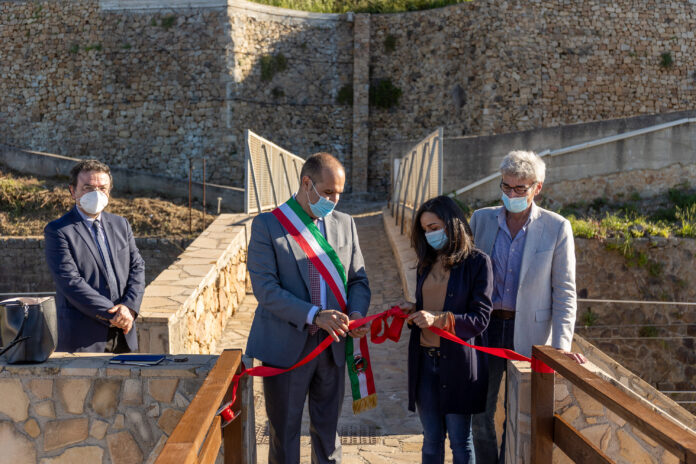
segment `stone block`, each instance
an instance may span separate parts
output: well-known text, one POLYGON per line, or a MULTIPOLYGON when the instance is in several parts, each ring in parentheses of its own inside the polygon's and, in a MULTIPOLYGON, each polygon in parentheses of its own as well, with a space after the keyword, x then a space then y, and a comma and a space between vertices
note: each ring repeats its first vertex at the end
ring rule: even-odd
POLYGON ((29 399, 23 389, 20 379, 0 379, 0 398, 3 398, 0 402, 0 413, 9 416, 14 422, 24 422, 28 417, 29 399))
POLYGON ((119 430, 124 428, 125 422, 125 416, 122 414, 117 414, 114 418, 113 426, 112 429, 115 430, 119 430))
POLYGON ((82 414, 84 410, 84 405, 87 394, 91 386, 91 380, 82 378, 66 378, 62 377, 57 379, 56 384, 57 392, 65 411, 71 414, 82 414))
POLYGON ((29 385, 29 389, 34 396, 39 400, 52 398, 53 394, 53 380, 49 379, 31 379, 28 384, 29 385))
POLYGON ((649 453, 631 436, 626 431, 619 429, 616 434, 619 441, 620 451, 620 455, 632 464, 652 464, 653 460, 649 453))
POLYGON ((126 405, 137 405, 142 404, 143 399, 142 388, 142 379, 125 379, 123 385, 122 399, 122 403, 126 405))
POLYGON ((138 445, 128 431, 123 431, 118 433, 107 435, 107 443, 112 464, 128 464, 141 463, 143 459, 143 455, 138 445))
POLYGON ((104 450, 97 446, 82 446, 80 447, 74 447, 67 450, 63 453, 55 457, 45 458, 40 461, 40 464, 71 464, 82 463, 86 464, 99 463, 103 461, 104 450))
POLYGON ((84 441, 88 436, 88 419, 84 417, 72 419, 51 421, 46 424, 44 428, 44 451, 49 451, 84 441))
POLYGON ((103 439, 106 433, 108 426, 107 422, 95 419, 90 426, 89 435, 94 438, 98 440, 103 439))
POLYGON ((171 403, 174 397, 179 380, 175 378, 173 379, 152 379, 148 380, 148 390, 151 397, 156 401, 163 403, 171 403))
POLYGON ((94 384, 91 406, 96 413, 103 417, 109 417, 115 412, 118 404, 119 394, 121 386, 121 380, 97 379, 94 384))
POLYGON ((28 421, 24 423, 24 428, 27 434, 31 436, 32 438, 36 438, 41 434, 40 429, 38 424, 36 420, 32 418, 28 420, 28 421))
POLYGON ((573 393, 582 412, 586 416, 604 416, 604 408, 599 402, 588 395, 581 390, 577 388, 573 388, 573 393))
POLYGON ((14 424, 10 422, 4 421, 0 423, 0 442, 2 445, 2 450, 0 454, 0 462, 11 464, 35 464, 37 453, 34 443, 28 439, 22 434, 16 431, 14 424))
POLYGON ((150 443, 153 439, 152 432, 150 428, 150 423, 145 419, 140 411, 130 408, 125 412, 126 424, 128 430, 132 432, 136 430, 143 442, 150 443))
POLYGON ((599 424, 601 425, 596 425, 582 429, 580 432, 592 442, 596 446, 606 452, 610 441, 611 435, 611 427, 607 424, 599 424))
POLYGON ((53 401, 47 400, 34 405, 34 409, 37 415, 42 416, 40 417, 55 418, 56 416, 53 401))
POLYGON ((180 420, 184 412, 170 408, 168 408, 162 412, 161 416, 157 423, 158 427, 167 435, 171 435, 172 432, 180 420))

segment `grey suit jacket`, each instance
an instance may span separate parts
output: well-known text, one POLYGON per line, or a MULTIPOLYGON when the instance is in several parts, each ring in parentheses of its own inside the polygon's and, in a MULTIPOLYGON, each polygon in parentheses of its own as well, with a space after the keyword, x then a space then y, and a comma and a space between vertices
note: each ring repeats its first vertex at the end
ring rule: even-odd
MULTIPOLYGON (((247 264, 254 294, 258 302, 246 349, 247 355, 277 367, 289 367, 298 361, 308 335, 306 318, 313 305, 310 300, 308 258, 292 236, 288 234, 272 213, 261 213, 252 222, 247 264)), ((357 312, 366 316, 370 301, 370 290, 354 221, 350 215, 335 211, 324 219, 327 240, 336 252, 347 273, 347 313, 357 312)), ((339 367, 345 364, 345 341, 332 344, 334 359, 339 367)), ((340 310, 338 302, 327 287, 327 309, 340 310)))
MULTIPOLYGON (((514 334, 515 351, 530 357, 532 345, 548 345, 570 351, 573 335, 577 308, 575 278, 575 259, 573 235, 569 221, 555 213, 533 205, 531 213, 533 220, 528 228, 522 259, 516 306, 516 314, 514 334)), ((497 216, 503 206, 479 209, 473 213, 470 223, 476 245, 491 257, 498 229, 497 216)))

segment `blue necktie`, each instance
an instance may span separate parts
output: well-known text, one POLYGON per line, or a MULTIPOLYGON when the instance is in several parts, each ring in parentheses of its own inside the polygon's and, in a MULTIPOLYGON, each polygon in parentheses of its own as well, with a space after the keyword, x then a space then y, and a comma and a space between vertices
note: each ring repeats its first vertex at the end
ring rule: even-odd
POLYGON ((118 287, 108 250, 104 236, 102 225, 99 220, 95 220, 93 225, 97 239, 97 243, 102 260, 105 266, 110 293, 110 298, 112 302, 116 302, 118 298, 118 287))

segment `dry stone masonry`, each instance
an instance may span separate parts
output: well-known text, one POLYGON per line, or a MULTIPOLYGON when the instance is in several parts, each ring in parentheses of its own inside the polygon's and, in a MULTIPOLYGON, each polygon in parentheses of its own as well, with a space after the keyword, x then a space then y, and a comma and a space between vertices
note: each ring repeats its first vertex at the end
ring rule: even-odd
POLYGON ((243 179, 244 131, 247 127, 300 155, 325 150, 335 153, 348 167, 348 177, 357 187, 378 194, 386 191, 394 142, 418 139, 439 125, 444 127, 446 137, 493 134, 543 127, 692 109, 696 98, 696 38, 696 4, 686 0, 654 1, 508 1, 481 0, 423 12, 368 16, 311 14, 255 5, 240 0, 176 2, 106 0, 40 1, 0 1, 2 19, 0 61, 0 126, 6 142, 25 148, 81 157, 96 156, 113 165, 185 178, 189 158, 208 157, 208 181, 240 187, 243 179), (365 107, 365 87, 387 81, 402 94, 392 108, 365 107), (342 90, 353 92, 355 106, 338 97, 342 90))

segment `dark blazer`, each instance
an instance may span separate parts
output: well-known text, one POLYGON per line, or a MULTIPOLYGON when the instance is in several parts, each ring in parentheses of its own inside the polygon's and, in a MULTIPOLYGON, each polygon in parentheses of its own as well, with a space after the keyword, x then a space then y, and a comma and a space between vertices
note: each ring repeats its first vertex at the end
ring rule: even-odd
MULTIPOLYGON (((44 230, 46 259, 56 285, 56 307, 58 315, 58 342, 56 351, 81 352, 104 352, 110 320, 113 316, 105 311, 120 303, 138 313, 145 289, 144 262, 139 253, 128 221, 123 217, 103 212, 100 218, 108 241, 118 285, 118 300, 111 301, 105 269, 92 233, 75 207, 62 217, 48 224, 44 230)), ((135 324, 125 337, 132 352, 138 348, 135 324)))
MULTIPOLYGON (((464 261, 451 269, 444 306, 444 310, 452 312, 455 318, 455 334, 464 341, 476 345, 487 345, 483 333, 488 324, 492 308, 491 297, 493 286, 493 276, 490 258, 479 250, 474 250, 464 261)), ((486 354, 445 339, 440 339, 440 374, 442 384, 439 393, 444 414, 471 414, 483 412, 485 408, 488 382, 487 363, 486 354)), ((416 389, 418 384, 419 372, 420 328, 411 325, 412 329, 410 336, 408 366, 409 409, 415 412, 416 389)), ((423 310, 422 286, 431 269, 427 269, 422 273, 418 273, 416 292, 416 310, 423 310)))

